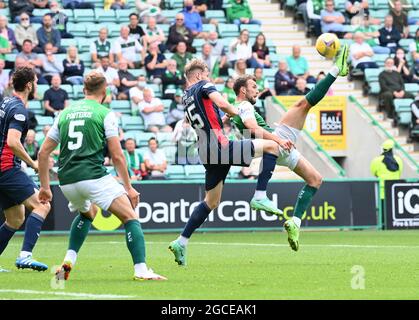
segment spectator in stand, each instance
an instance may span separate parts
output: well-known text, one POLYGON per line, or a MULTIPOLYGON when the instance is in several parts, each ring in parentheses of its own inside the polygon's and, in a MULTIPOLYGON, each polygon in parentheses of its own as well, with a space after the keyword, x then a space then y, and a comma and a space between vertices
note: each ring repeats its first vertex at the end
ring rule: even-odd
POLYGON ((53 75, 51 82, 51 88, 46 91, 44 95, 43 101, 44 101, 45 116, 50 116, 54 117, 62 110, 68 106, 69 100, 67 92, 61 88, 61 79, 59 75, 53 75))
POLYGON ((146 80, 144 76, 140 76, 138 81, 137 86, 132 87, 129 91, 129 95, 131 102, 131 107, 133 116, 134 115, 138 115, 139 111, 139 105, 144 99, 143 91, 146 87, 146 80))
POLYGON ((1 15, 0 16, 0 36, 6 39, 9 43, 12 50, 16 48, 16 40, 14 32, 11 28, 9 28, 7 24, 8 22, 7 18, 5 16, 1 15))
POLYGON ((413 82, 411 71, 409 67, 409 65, 406 59, 405 53, 403 49, 402 48, 398 48, 395 55, 394 59, 394 63, 396 68, 396 71, 400 73, 402 77, 404 82, 407 83, 413 82))
POLYGON ((29 2, 33 4, 35 8, 40 9, 47 9, 49 7, 48 2, 48 0, 29 0, 29 2))
POLYGON ((66 9, 94 9, 94 7, 95 7, 93 3, 83 0, 62 0, 63 7, 66 9))
MULTIPOLYGON (((316 82, 318 82, 325 78, 326 76, 325 72, 324 71, 320 71, 317 76, 316 78, 316 82)), ((326 95, 329 96, 333 96, 334 92, 333 94, 333 90, 330 86, 329 90, 328 90, 326 95)))
POLYGON ((335 10, 334 4, 334 0, 326 0, 325 9, 321 11, 321 16, 322 22, 321 20, 322 32, 324 33, 328 32, 335 33, 340 37, 344 36, 343 35, 345 19, 341 12, 335 10))
POLYGON ((184 0, 184 7, 182 11, 181 12, 183 15, 185 20, 184 24, 186 28, 190 29, 194 38, 197 38, 208 39, 208 34, 207 32, 203 32, 203 26, 202 19, 199 13, 194 6, 194 0, 184 0))
POLYGON ((120 30, 120 36, 114 41, 112 49, 112 53, 115 54, 116 58, 115 60, 118 61, 123 58, 128 62, 128 67, 132 69, 137 69, 141 67, 145 57, 145 50, 143 46, 132 36, 130 36, 130 30, 128 26, 122 26, 120 30), (140 55, 137 54, 140 53, 140 55))
POLYGON ((64 81, 73 85, 79 85, 83 84, 84 64, 82 60, 80 60, 77 48, 74 46, 70 46, 67 51, 67 56, 65 60, 64 58, 63 65, 64 69, 63 73, 63 77, 64 81))
POLYGON ((3 98, 3 94, 5 89, 8 87, 9 81, 9 72, 4 70, 5 66, 5 61, 2 59, 0 59, 0 97, 3 98))
POLYGON ((128 9, 128 7, 126 1, 127 0, 104 0, 104 9, 107 10, 111 9, 113 10, 128 9))
POLYGON ((163 93, 163 99, 173 99, 176 91, 180 89, 185 83, 185 80, 181 72, 177 68, 177 64, 175 60, 171 59, 167 61, 167 68, 164 73, 162 77, 163 93))
POLYGON ((141 44, 144 46, 148 45, 147 44, 145 40, 145 33, 143 29, 139 24, 139 18, 138 14, 132 12, 129 16, 129 20, 130 22, 128 26, 130 31, 129 34, 134 38, 141 44))
MULTIPOLYGON (((221 2, 221 7, 222 5, 222 0, 218 0, 214 1, 210 0, 195 0, 194 3, 194 7, 201 17, 203 25, 204 24, 213 24, 216 26, 218 25, 218 21, 216 19, 206 18, 206 13, 209 8, 207 7, 209 6, 213 7, 213 3, 211 2, 221 2)), ((212 10, 223 10, 222 7, 219 9, 209 9, 212 10)))
POLYGON ((49 170, 49 177, 50 181, 59 181, 58 177, 58 173, 57 172, 54 168, 55 164, 55 161, 53 157, 51 156, 49 156, 48 168, 49 170))
POLYGON ((11 53, 12 51, 11 45, 9 41, 3 37, 1 35, 0 37, 0 59, 6 60, 6 55, 11 53))
POLYGON ((408 18, 407 14, 403 9, 402 3, 400 0, 396 0, 392 3, 394 4, 394 8, 390 9, 390 14, 393 18, 393 27, 399 32, 403 39, 404 38, 408 38, 409 36, 409 31, 408 18))
POLYGON ((136 7, 139 13, 140 17, 140 21, 143 23, 148 23, 148 19, 152 17, 156 19, 158 24, 167 23, 167 19, 163 16, 160 9, 161 5, 161 0, 136 0, 136 7))
POLYGON ((110 61, 108 57, 105 56, 101 58, 101 66, 96 70, 98 71, 102 74, 103 74, 106 79, 108 87, 110 91, 111 95, 116 96, 118 93, 118 88, 120 85, 120 81, 117 70, 110 66, 110 61))
POLYGON ((33 4, 29 2, 31 1, 25 0, 9 0, 8 5, 9 3, 9 8, 11 17, 11 21, 18 23, 20 22, 20 16, 23 12, 27 13, 30 18, 30 22, 33 23, 40 23, 42 22, 42 18, 33 16, 32 11, 33 13, 34 8, 33 4))
POLYGON ((178 43, 182 42, 186 43, 187 47, 187 51, 192 53, 196 53, 196 49, 191 45, 194 39, 193 34, 191 30, 185 26, 184 21, 184 15, 181 13, 177 13, 175 19, 175 23, 169 29, 169 34, 167 42, 167 47, 169 51, 174 52, 178 43))
POLYGON ((367 68, 379 68, 373 57, 374 53, 372 49, 369 44, 364 41, 364 35, 360 32, 356 32, 353 37, 355 42, 350 45, 350 55, 352 66, 355 68, 361 69, 363 72, 367 68))
POLYGON ((167 124, 173 128, 174 129, 177 123, 181 120, 185 118, 185 106, 182 102, 183 91, 179 89, 178 88, 173 96, 175 96, 174 97, 169 109, 169 111, 166 120, 167 124))
POLYGON ((63 73, 64 69, 63 65, 63 61, 56 56, 53 52, 53 46, 50 42, 45 45, 45 55, 41 55, 43 73, 42 74, 46 80, 47 80, 50 84, 52 76, 56 75, 60 75, 59 76, 63 73))
POLYGON ((209 74, 210 81, 217 84, 224 83, 224 81, 220 76, 220 63, 216 57, 212 55, 212 46, 208 43, 204 43, 202 47, 202 52, 201 57, 200 59, 204 61, 206 64, 210 73, 209 74))
POLYGON ((0 0, 0 9, 2 9, 6 8, 6 3, 2 0, 0 0))
POLYGON ((258 96, 259 99, 263 100, 267 97, 272 95, 272 93, 269 87, 269 82, 263 75, 263 68, 255 68, 254 70, 254 74, 258 88, 259 93, 258 96))
POLYGON ((120 81, 120 85, 118 89, 118 94, 117 99, 120 100, 128 100, 129 98, 129 93, 131 89, 131 88, 136 87, 139 81, 141 80, 142 76, 136 77, 131 73, 128 70, 128 62, 123 59, 121 59, 118 64, 119 67, 118 74, 120 81))
POLYGON ((275 90, 277 95, 287 95, 290 89, 291 89, 295 86, 296 78, 289 70, 288 72, 288 66, 286 62, 284 61, 280 61, 279 63, 278 70, 275 75, 275 90))
POLYGON ((256 61, 253 57, 252 53, 252 49, 249 43, 249 32, 247 29, 243 29, 240 33, 238 38, 232 40, 229 46, 229 52, 228 59, 231 66, 234 66, 236 61, 243 58, 246 62, 248 67, 253 68, 258 66, 256 61))
POLYGON ((140 152, 136 148, 136 143, 133 138, 129 138, 125 140, 125 150, 123 150, 128 169, 134 174, 130 176, 131 180, 142 180, 143 176, 147 174, 145 165, 143 157, 140 152))
POLYGON ((392 58, 387 58, 385 62, 385 66, 384 70, 379 74, 380 96, 381 103, 389 118, 394 118, 394 99, 399 98, 408 98, 412 99, 415 97, 410 93, 406 92, 404 89, 404 82, 402 77, 400 73, 395 70, 394 61, 392 58))
POLYGON ((371 25, 370 17, 368 16, 364 16, 362 25, 361 25, 355 29, 353 34, 351 33, 347 33, 344 38, 348 39, 352 39, 354 34, 357 32, 361 32, 362 33, 364 37, 364 41, 369 44, 375 54, 390 54, 390 49, 386 47, 383 47, 379 46, 378 37, 379 39, 380 34, 378 31, 378 26, 374 25, 371 25))
POLYGON ((156 25, 156 20, 154 17, 150 17, 148 20, 147 26, 145 32, 146 33, 145 37, 146 43, 147 45, 153 42, 157 42, 159 46, 160 51, 163 52, 167 49, 165 44, 166 40, 166 37, 162 29, 156 25))
POLYGON ((191 165, 199 164, 200 162, 196 144, 198 140, 198 137, 195 131, 187 120, 184 117, 175 124, 173 135, 173 141, 175 141, 177 145, 175 159, 175 163, 180 165, 193 164, 191 165))
POLYGON ((70 33, 67 30, 68 17, 59 5, 57 1, 51 1, 50 6, 50 10, 51 10, 50 14, 52 18, 53 22, 53 28, 59 30, 62 39, 63 38, 74 38, 74 36, 70 33))
POLYGON ((233 90, 234 86, 235 79, 234 81, 233 77, 230 77, 226 80, 225 85, 221 93, 222 93, 223 97, 231 104, 233 104, 234 103, 236 99, 236 95, 234 89, 233 90))
POLYGON ((158 143, 156 138, 150 138, 148 144, 149 148, 144 154, 144 160, 146 169, 149 175, 148 176, 150 179, 163 178, 165 177, 165 172, 167 168, 167 161, 165 153, 162 150, 158 149, 158 143))
POLYGON ((108 57, 111 65, 114 65, 114 58, 112 53, 111 52, 111 43, 108 39, 108 29, 106 28, 101 28, 99 31, 99 38, 92 42, 90 46, 90 51, 92 63, 93 68, 98 68, 101 64, 100 59, 103 57, 108 57))
POLYGON ((322 32, 321 29, 321 22, 322 18, 321 16, 321 12, 325 7, 325 0, 307 0, 307 17, 309 18, 310 24, 312 24, 313 25, 314 33, 316 37, 320 36, 322 32))
POLYGON ((187 45, 185 42, 181 41, 177 44, 175 52, 171 58, 176 61, 178 69, 182 74, 184 73, 184 69, 186 64, 194 58, 194 56, 189 52, 187 52, 187 45))
POLYGON ((389 15, 385 17, 384 23, 384 27, 382 27, 379 31, 379 38, 380 46, 385 47, 389 49, 391 53, 395 53, 396 49, 401 38, 401 34, 400 33, 393 25, 393 16, 389 15))
POLYGON ((38 29, 37 31, 38 43, 39 41, 38 47, 44 50, 46 44, 50 42, 53 46, 53 50, 52 48, 53 53, 65 53, 65 49, 61 47, 61 36, 60 32, 52 27, 52 18, 50 14, 45 14, 43 17, 43 26, 38 29))
POLYGON ((35 131, 31 129, 32 130, 28 130, 27 135, 23 144, 24 148, 32 160, 36 161, 38 157, 38 152, 40 148, 38 143, 35 138, 36 134, 36 132, 35 131))
POLYGON ((164 106, 162 102, 159 98, 154 97, 151 89, 145 88, 143 91, 143 95, 144 101, 140 102, 138 106, 145 123, 146 131, 155 133, 160 132, 171 132, 172 128, 166 124, 164 113, 164 106))
POLYGON ((270 53, 269 49, 266 44, 266 38, 264 34, 263 33, 259 33, 256 38, 254 43, 252 47, 252 51, 253 57, 256 61, 257 67, 265 68, 269 68, 272 66, 271 63, 269 53, 270 53))
POLYGON ((413 62, 419 63, 419 27, 416 31, 415 35, 415 39, 409 45, 409 51, 411 55, 413 62))
POLYGON ((349 20, 350 22, 353 17, 360 15, 364 16, 369 16, 369 5, 368 0, 360 0, 362 1, 356 0, 347 0, 345 6, 345 13, 349 20))
POLYGON ((226 10, 226 15, 229 22, 236 24, 238 27, 242 24, 256 24, 261 25, 261 22, 259 20, 253 19, 253 15, 250 7, 247 0, 230 0, 229 5, 226 10))
POLYGON ((296 96, 305 95, 309 92, 310 92, 310 89, 307 88, 307 82, 305 79, 300 77, 301 78, 297 78, 295 85, 295 87, 291 88, 288 93, 288 95, 296 96))
POLYGON ((234 69, 234 74, 233 72, 232 78, 235 80, 240 77, 246 75, 246 62, 244 59, 240 59, 236 61, 234 69))
POLYGON ((199 12, 205 12, 209 9, 210 10, 223 10, 223 0, 196 0, 195 3, 196 6, 199 12))
POLYGON ((160 85, 162 81, 162 77, 166 70, 167 66, 167 61, 164 55, 159 52, 159 48, 156 42, 149 45, 149 53, 145 59, 144 63, 147 71, 147 76, 152 82, 160 85))
POLYGON ((291 73, 298 77, 301 77, 305 79, 307 83, 316 83, 316 79, 312 76, 310 75, 309 70, 309 66, 306 58, 301 55, 301 47, 298 45, 294 45, 292 49, 292 55, 288 57, 287 58, 287 63, 290 69, 291 73))
POLYGON ((209 34, 209 38, 208 42, 212 47, 211 54, 216 57, 219 61, 220 76, 221 75, 228 75, 228 70, 229 66, 224 43, 218 39, 218 33, 215 31, 211 31, 209 34))
POLYGON ((40 59, 36 53, 32 52, 33 44, 32 46, 32 41, 27 39, 28 40, 24 40, 22 47, 22 51, 16 55, 15 67, 16 69, 17 59, 20 58, 24 59, 26 62, 25 66, 27 66, 33 68, 38 78, 38 84, 49 84, 41 74, 41 68, 43 64, 42 60, 40 59))
POLYGON ((22 49, 23 41, 29 39, 32 43, 34 48, 37 47, 38 43, 38 39, 36 33, 36 32, 29 20, 29 15, 24 12, 20 14, 20 23, 16 26, 14 31, 16 40, 17 48, 20 52, 22 49))

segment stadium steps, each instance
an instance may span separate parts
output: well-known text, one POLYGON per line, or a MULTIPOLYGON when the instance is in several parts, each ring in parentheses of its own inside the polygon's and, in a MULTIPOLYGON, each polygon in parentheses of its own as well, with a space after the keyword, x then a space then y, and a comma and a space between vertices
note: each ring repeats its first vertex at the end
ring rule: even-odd
MULTIPOLYGON (((300 21, 299 25, 294 23, 293 18, 286 15, 285 10, 280 10, 279 3, 271 3, 271 0, 249 0, 250 5, 255 19, 262 21, 261 31, 265 34, 266 38, 273 42, 277 48, 277 52, 282 58, 291 55, 293 45, 297 44, 301 46, 302 55, 306 57, 310 66, 310 72, 314 77, 321 71, 327 71, 331 67, 332 63, 321 57, 315 50, 313 39, 305 38, 304 27, 300 21)), ((419 153, 413 143, 408 143, 406 130, 400 130, 396 127, 393 127, 391 119, 385 119, 384 114, 376 111, 377 99, 370 97, 364 97, 362 90, 357 88, 361 86, 355 82, 349 82, 347 78, 338 77, 332 88, 335 95, 352 95, 360 102, 371 115, 403 148, 414 160, 419 161, 419 153)))

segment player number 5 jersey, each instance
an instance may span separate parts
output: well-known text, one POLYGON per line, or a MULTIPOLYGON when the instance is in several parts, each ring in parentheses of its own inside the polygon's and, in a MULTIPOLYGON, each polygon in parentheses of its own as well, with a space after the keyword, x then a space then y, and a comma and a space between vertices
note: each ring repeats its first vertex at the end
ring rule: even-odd
POLYGON ((81 100, 71 105, 62 111, 49 132, 47 136, 61 144, 60 149, 58 177, 61 185, 73 183, 86 180, 97 179, 107 175, 107 171, 103 164, 104 162, 104 149, 107 138, 119 136, 118 129, 117 120, 113 112, 108 109, 97 102, 92 100, 81 100))

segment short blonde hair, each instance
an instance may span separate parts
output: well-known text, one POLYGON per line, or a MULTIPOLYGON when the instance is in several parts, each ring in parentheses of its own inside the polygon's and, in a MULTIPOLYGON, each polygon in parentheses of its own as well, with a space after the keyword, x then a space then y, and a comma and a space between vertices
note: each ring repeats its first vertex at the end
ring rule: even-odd
POLYGON ((207 64, 203 61, 198 59, 194 59, 187 63, 184 69, 184 71, 186 78, 188 78, 192 75, 190 74, 196 70, 198 70, 204 72, 207 68, 208 70, 207 64))
POLYGON ((86 76, 84 80, 84 87, 88 94, 93 94, 98 92, 102 87, 107 85, 106 78, 99 72, 94 70, 90 72, 86 76))

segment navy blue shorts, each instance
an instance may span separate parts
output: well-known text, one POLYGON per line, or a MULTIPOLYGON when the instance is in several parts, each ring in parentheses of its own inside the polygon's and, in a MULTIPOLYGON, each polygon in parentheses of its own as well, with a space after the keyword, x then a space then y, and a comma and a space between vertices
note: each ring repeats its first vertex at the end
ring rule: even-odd
POLYGON ((17 205, 21 204, 35 193, 35 189, 39 189, 29 176, 19 168, 13 168, 4 172, 0 172, 0 205, 3 210, 10 208, 17 205))
POLYGON ((206 164, 204 161, 204 166, 206 170, 205 183, 205 189, 208 191, 216 187, 221 181, 224 182, 232 165, 237 166, 249 166, 254 156, 255 152, 253 142, 250 140, 240 140, 236 141, 229 141, 228 149, 224 148, 219 149, 219 154, 209 153, 206 164), (218 163, 214 160, 218 158, 218 163))

